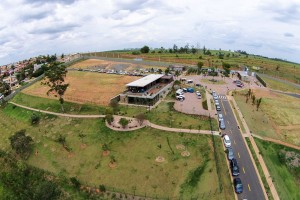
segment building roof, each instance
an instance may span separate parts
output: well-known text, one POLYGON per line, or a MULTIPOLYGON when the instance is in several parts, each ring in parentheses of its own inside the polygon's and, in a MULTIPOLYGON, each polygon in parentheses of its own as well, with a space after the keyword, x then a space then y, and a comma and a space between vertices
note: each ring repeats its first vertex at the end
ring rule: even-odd
POLYGON ((161 74, 151 74, 142 78, 127 84, 126 86, 133 87, 143 87, 155 81, 165 75, 161 74))
POLYGON ((246 71, 235 71, 238 73, 242 76, 248 76, 248 72, 246 71))

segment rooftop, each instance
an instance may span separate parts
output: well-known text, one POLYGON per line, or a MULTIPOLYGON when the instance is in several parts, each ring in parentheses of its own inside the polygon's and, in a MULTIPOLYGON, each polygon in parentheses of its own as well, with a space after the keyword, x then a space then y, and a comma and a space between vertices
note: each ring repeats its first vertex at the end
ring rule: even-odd
POLYGON ((155 81, 164 76, 163 74, 151 74, 142 78, 127 84, 126 86, 131 87, 143 87, 155 81))
POLYGON ((235 71, 238 73, 242 76, 248 76, 248 72, 246 71, 235 71))

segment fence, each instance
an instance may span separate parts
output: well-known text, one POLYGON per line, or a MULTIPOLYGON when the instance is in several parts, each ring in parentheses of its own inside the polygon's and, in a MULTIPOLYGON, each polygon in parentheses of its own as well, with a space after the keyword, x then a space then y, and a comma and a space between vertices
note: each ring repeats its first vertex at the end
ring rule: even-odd
POLYGON ((265 81, 256 73, 256 77, 258 81, 259 80, 260 83, 265 87, 267 87, 267 85, 265 81))

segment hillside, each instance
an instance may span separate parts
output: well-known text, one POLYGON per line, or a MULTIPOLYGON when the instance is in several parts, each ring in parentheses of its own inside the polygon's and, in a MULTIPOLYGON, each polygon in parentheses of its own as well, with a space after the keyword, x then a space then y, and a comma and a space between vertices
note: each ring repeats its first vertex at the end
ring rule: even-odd
POLYGON ((228 63, 232 65, 232 69, 240 69, 241 66, 246 66, 250 67, 250 70, 255 71, 273 76, 285 80, 295 83, 300 83, 300 64, 286 61, 278 59, 271 59, 266 57, 255 55, 248 54, 244 52, 236 52, 220 50, 209 50, 211 55, 205 55, 202 49, 194 54, 192 53, 170 53, 165 50, 161 54, 162 50, 153 50, 146 54, 133 55, 133 51, 129 51, 119 50, 121 51, 101 52, 97 52, 86 54, 85 55, 99 56, 101 57, 124 58, 128 59, 141 58, 147 60, 160 62, 179 63, 189 65, 195 65, 199 62, 203 62, 205 67, 222 68, 222 62, 228 63), (253 66, 261 68, 258 71, 252 68, 253 66))

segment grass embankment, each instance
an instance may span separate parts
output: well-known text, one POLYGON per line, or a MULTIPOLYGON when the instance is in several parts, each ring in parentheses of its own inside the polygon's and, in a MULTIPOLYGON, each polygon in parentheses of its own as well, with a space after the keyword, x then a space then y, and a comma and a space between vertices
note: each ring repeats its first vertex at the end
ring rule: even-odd
POLYGON ((265 189, 267 193, 270 200, 274 199, 273 198, 272 193, 271 195, 269 184, 268 186, 267 180, 265 176, 259 161, 255 152, 249 138, 247 137, 245 138, 248 146, 254 159, 256 165, 260 176, 263 183, 265 189))
POLYGON ((280 145, 255 138, 256 143, 272 177, 273 182, 280 197, 280 199, 286 200, 293 199, 300 199, 300 166, 299 162, 300 156, 300 151, 293 149, 280 145))
POLYGON ((225 84, 225 81, 221 80, 213 79, 214 78, 208 79, 203 79, 205 78, 201 79, 201 82, 210 84, 221 85, 225 84))
MULTIPOLYGON (((169 127, 178 128, 191 129, 206 130, 210 130, 210 127, 209 118, 205 116, 200 116, 184 114, 177 111, 173 108, 174 102, 161 102, 157 107, 151 110, 151 112, 147 113, 147 116, 150 121, 156 124, 169 127)), ((218 126, 216 120, 212 120, 213 130, 218 130, 218 126)))
POLYGON ((290 84, 282 82, 277 81, 267 77, 263 76, 262 75, 262 79, 267 83, 267 87, 272 89, 281 91, 286 92, 296 93, 300 94, 300 89, 290 84))
POLYGON ((300 115, 296 111, 300 109, 299 99, 297 98, 282 94, 280 94, 263 90, 255 90, 254 93, 257 99, 261 97, 262 98, 262 102, 258 110, 256 109, 256 105, 252 105, 252 101, 250 100, 246 104, 245 91, 237 93, 234 97, 248 125, 250 130, 255 134, 266 137, 282 140, 283 141, 300 146, 300 139, 298 135, 300 124, 300 115))
MULTIPOLYGON (((103 183, 107 189, 146 196, 162 198, 180 198, 187 199, 198 197, 204 199, 230 199, 234 196, 231 189, 219 191, 218 187, 219 183, 224 187, 230 185, 230 179, 219 179, 223 182, 220 183, 216 172, 216 165, 214 160, 211 136, 176 133, 173 133, 147 128, 132 132, 117 132, 107 128, 101 119, 76 119, 57 117, 37 113, 41 118, 39 125, 31 126, 29 122, 33 112, 8 104, 0 113, 0 124, 2 132, 0 142, 2 150, 10 150, 8 137, 19 129, 26 129, 26 133, 34 139, 34 152, 28 160, 29 164, 39 168, 47 170, 53 173, 70 177, 76 176, 84 185, 98 186, 103 183), (66 144, 70 150, 69 153, 57 140, 60 134, 65 138, 66 144), (175 147, 181 143, 190 154, 187 158, 182 156, 182 150, 175 147), (108 156, 103 155, 102 145, 106 143, 111 154, 108 156), (159 163, 154 160, 159 156, 165 157, 165 162, 159 163), (109 164, 113 159, 117 165, 111 168, 109 164), (193 178, 195 174, 197 178, 193 178)), ((217 152, 222 152, 220 139, 217 146, 217 152)), ((222 162, 226 162, 224 157, 222 162)))

